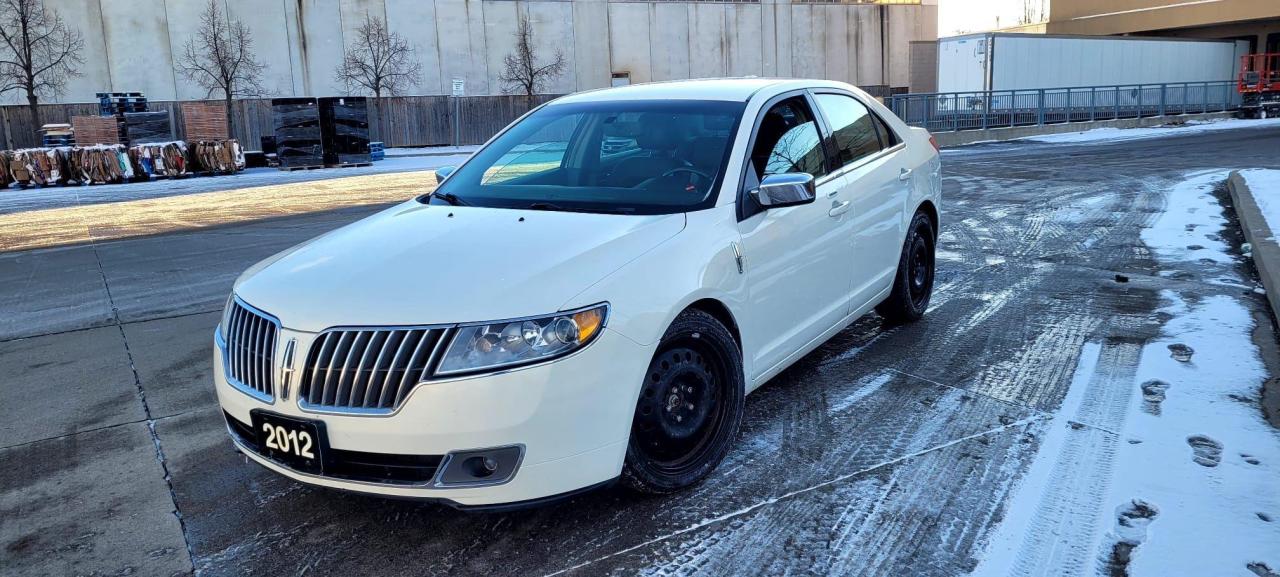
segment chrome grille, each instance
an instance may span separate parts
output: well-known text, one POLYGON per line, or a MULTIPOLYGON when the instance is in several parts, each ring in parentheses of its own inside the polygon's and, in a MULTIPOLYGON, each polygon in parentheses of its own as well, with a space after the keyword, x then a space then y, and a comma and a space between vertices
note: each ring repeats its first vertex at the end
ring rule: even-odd
POLYGON ((320 335, 312 344, 303 367, 299 398, 306 406, 344 411, 372 411, 393 410, 399 406, 414 385, 427 378, 430 365, 443 339, 445 328, 407 328, 406 329, 348 330, 330 330, 320 335))
POLYGON ((274 358, 279 327, 276 320, 250 308, 238 301, 234 301, 226 330, 224 359, 228 378, 231 383, 254 396, 268 400, 273 398, 273 380, 274 358))

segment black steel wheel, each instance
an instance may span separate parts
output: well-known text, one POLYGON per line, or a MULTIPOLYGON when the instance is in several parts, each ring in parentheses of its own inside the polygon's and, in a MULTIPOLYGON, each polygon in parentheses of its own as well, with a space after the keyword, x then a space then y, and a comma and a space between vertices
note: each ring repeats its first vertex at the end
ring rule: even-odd
POLYGON ((645 375, 635 410, 623 474, 624 481, 634 489, 647 493, 668 493, 693 485, 711 472, 727 453, 741 420, 744 392, 741 354, 730 332, 710 314, 697 309, 684 312, 674 321, 662 339, 645 375))
POLYGON ((893 288, 887 298, 875 308, 887 322, 894 323, 912 322, 921 318, 927 309, 932 292, 935 267, 936 233, 930 219, 922 212, 917 212, 914 216, 906 235, 893 288))

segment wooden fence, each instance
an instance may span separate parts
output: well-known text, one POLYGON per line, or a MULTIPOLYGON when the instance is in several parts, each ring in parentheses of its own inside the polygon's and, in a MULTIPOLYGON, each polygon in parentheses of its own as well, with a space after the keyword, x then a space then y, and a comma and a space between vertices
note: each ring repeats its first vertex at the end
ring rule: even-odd
MULTIPOLYGON (((557 95, 500 95, 463 97, 435 96, 392 97, 369 101, 370 141, 383 141, 386 147, 480 144, 530 109, 553 99, 557 95)), ((246 149, 255 150, 260 147, 261 137, 273 134, 270 99, 240 99, 232 102, 233 136, 244 144, 246 149)), ((0 148, 17 149, 40 145, 40 135, 26 106, 20 105, 0 105, 0 148)), ((72 116, 98 114, 98 103, 40 104, 42 123, 69 123, 72 116)), ((175 140, 184 140, 181 101, 148 101, 148 110, 169 112, 175 140)))

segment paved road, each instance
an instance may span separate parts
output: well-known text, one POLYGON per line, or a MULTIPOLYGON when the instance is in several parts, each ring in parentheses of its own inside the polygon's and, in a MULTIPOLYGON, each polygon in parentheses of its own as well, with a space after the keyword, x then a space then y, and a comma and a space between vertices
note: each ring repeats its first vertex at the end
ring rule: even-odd
MULTIPOLYGON (((372 211, 352 209, 223 228, 0 255, 0 303, 15 303, 78 321, 37 337, 10 325, 0 356, 0 544, 5 571, 20 574, 326 574, 359 575, 729 574, 954 575, 972 570, 1019 477, 1026 471, 1068 389, 1084 349, 1094 346, 1102 376, 1133 374, 1136 348, 1156 335, 1167 319, 1157 312, 1159 290, 1171 289, 1191 299, 1231 294, 1260 316, 1267 307, 1238 263, 1210 261, 1172 267, 1160 263, 1138 236, 1164 209, 1170 189, 1192 170, 1280 165, 1280 129, 1261 129, 1094 145, 986 145, 945 154, 946 213, 937 291, 929 316, 915 325, 886 329, 873 318, 863 319, 751 396, 738 445, 708 482, 679 495, 643 499, 614 487, 538 510, 504 514, 461 514, 440 506, 375 499, 304 487, 248 464, 230 448, 209 384, 211 334, 233 277, 259 258, 372 211)), ((1269 322, 1255 331, 1260 342, 1275 343, 1269 322)), ((1080 422, 1081 434, 1109 435, 1107 430, 1080 422)))

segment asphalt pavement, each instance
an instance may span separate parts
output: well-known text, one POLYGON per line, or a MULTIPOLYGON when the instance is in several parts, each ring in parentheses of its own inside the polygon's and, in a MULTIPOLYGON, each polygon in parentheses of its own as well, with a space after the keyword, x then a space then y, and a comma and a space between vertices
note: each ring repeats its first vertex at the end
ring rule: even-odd
MULTIPOLYGON (((1136 371, 1135 349, 1160 334, 1159 292, 1170 289, 1190 299, 1229 295, 1244 302, 1256 319, 1267 319, 1266 298, 1222 277, 1250 278, 1246 264, 1207 261, 1170 269, 1144 246, 1139 233, 1163 212, 1169 190, 1193 170, 1280 166, 1280 129, 1266 128, 1109 143, 977 145, 944 154, 944 219, 935 296, 928 315, 917 324, 884 328, 874 316, 862 319, 748 398, 743 428, 733 451, 707 482, 675 496, 641 497, 614 486, 539 509, 497 514, 461 513, 443 506, 365 497, 298 485, 248 462, 232 449, 211 389, 212 333, 233 278, 258 259, 379 209, 366 206, 190 231, 0 254, 0 369, 0 572, 17 575, 324 574, 347 575, 782 575, 957 575, 973 570, 1021 475, 1025 473, 1072 381, 1086 342, 1101 347, 1099 370, 1122 376, 1136 371)), ((1264 320, 1253 334, 1265 350, 1276 350, 1272 325, 1264 320)), ((1280 374, 1271 355, 1263 355, 1271 374, 1280 374)))

